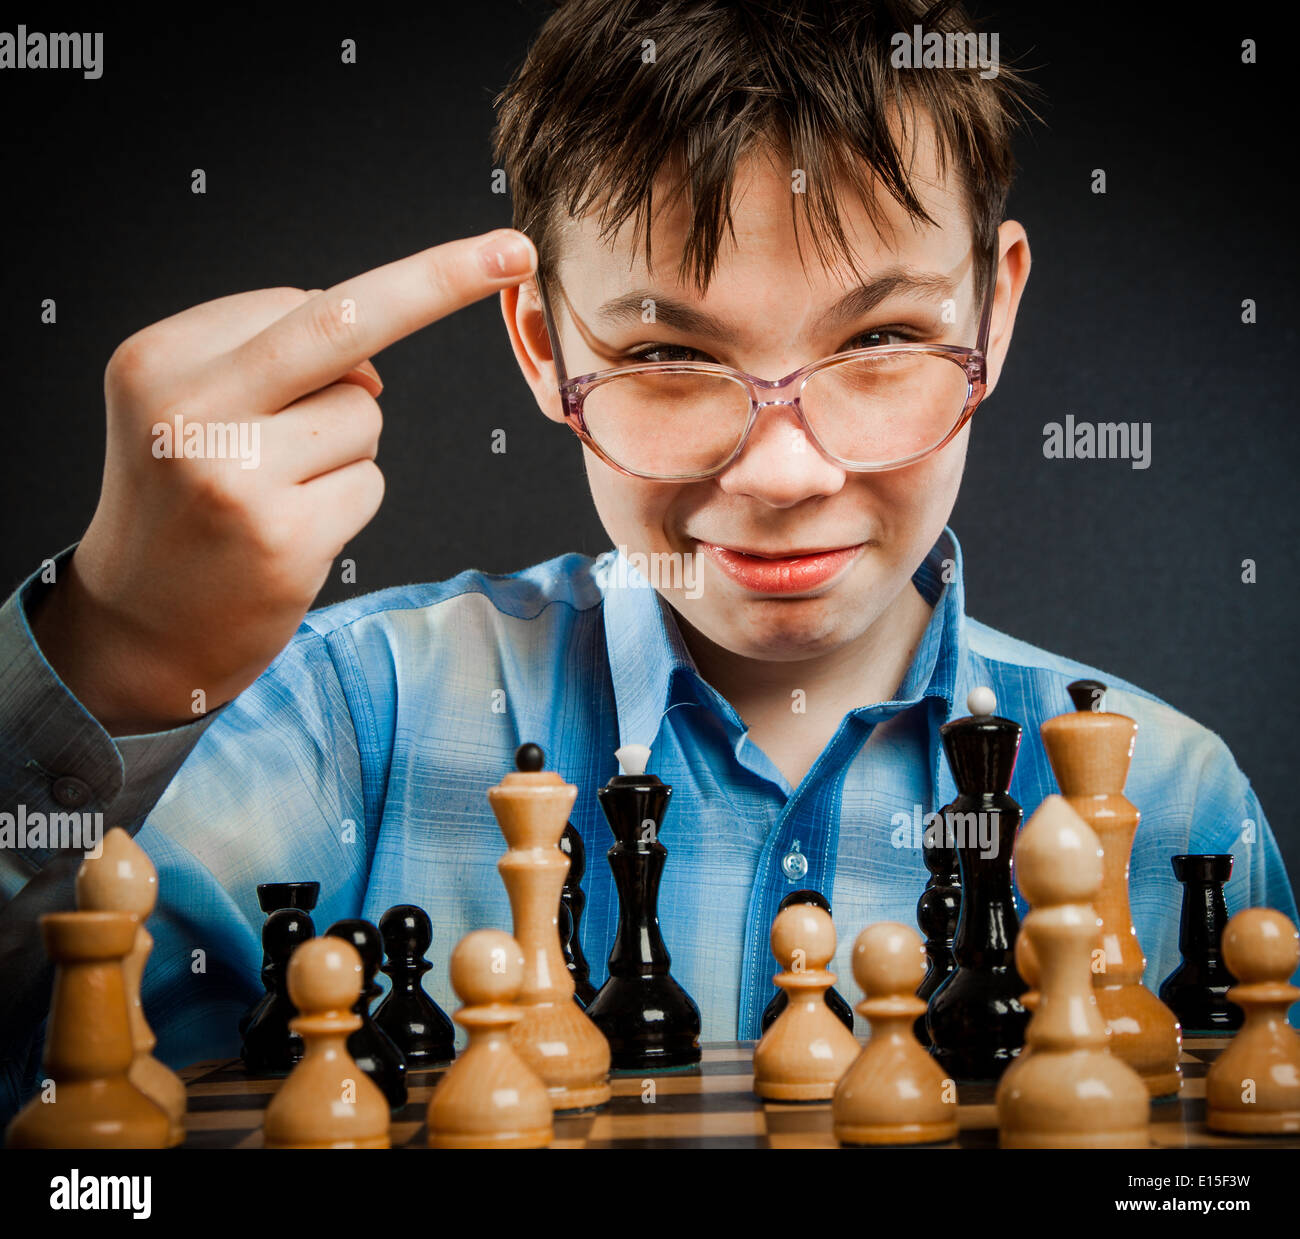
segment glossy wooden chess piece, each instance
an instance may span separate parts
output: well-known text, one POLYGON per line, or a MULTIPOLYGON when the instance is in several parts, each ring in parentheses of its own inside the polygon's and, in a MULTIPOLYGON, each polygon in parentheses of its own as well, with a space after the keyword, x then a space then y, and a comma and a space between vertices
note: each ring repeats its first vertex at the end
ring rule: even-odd
POLYGON ((1026 988, 1014 965, 1014 943, 1019 924, 1012 888, 1012 850, 1023 811, 1008 792, 1021 739, 1020 724, 994 714, 997 699, 989 688, 976 687, 967 699, 971 715, 945 724, 939 732, 959 793, 945 810, 945 826, 957 851, 961 878, 960 912, 953 950, 956 966, 931 997, 926 1017, 931 1051, 945 1073, 959 1083, 997 1080, 1023 1046, 1028 1015, 1019 998, 1026 988))
POLYGON ((416 905, 397 905, 387 910, 380 918, 379 927, 387 958, 381 969, 390 978, 391 988, 374 1012, 374 1022, 393 1042, 405 1058, 408 1071, 451 1061, 455 1056, 454 1029, 450 1020, 423 988, 422 977, 432 966, 425 957, 432 944, 432 926, 428 914, 416 905))
MULTIPOLYGON (((778 905, 778 913, 795 904, 814 904, 830 914, 832 910, 828 902, 820 892, 813 890, 798 890, 786 895, 778 905)), ((760 1023, 760 1034, 765 1034, 779 1015, 788 1007, 789 996, 786 990, 778 988, 776 992, 763 1011, 760 1023)), ((852 1009, 836 988, 831 988, 826 995, 826 1003, 851 1033, 854 1028, 852 1009)))
MULTIPOLYGON (((1014 956, 1017 972, 1030 988, 1021 995, 1021 1003, 1030 1014, 1031 1019, 1038 1006, 1039 1000, 1040 969, 1036 953, 1028 935, 1024 933, 1023 929, 1017 936, 1014 951, 1014 956)), ((1031 1051, 1028 1041, 1022 1048, 1018 1057, 1024 1057, 1031 1051)))
POLYGON ((587 1007, 587 1014, 609 1041, 612 1069, 644 1071, 690 1065, 700 1061, 701 1015, 694 1001, 670 973, 671 959, 660 930, 657 913, 658 890, 668 851, 659 838, 672 789, 655 775, 645 772, 651 750, 642 744, 620 747, 616 754, 623 771, 596 792, 615 839, 607 855, 619 894, 619 921, 608 964, 608 978, 587 1007))
POLYGON ((361 1024, 355 1008, 364 987, 363 959, 350 941, 329 935, 302 943, 294 952, 287 967, 288 996, 300 1014, 293 1020, 293 1029, 301 1036, 306 1051, 266 1108, 263 1121, 264 1145, 268 1148, 389 1148, 389 1103, 380 1089, 350 1056, 347 1046, 349 1037, 361 1024))
POLYGON ((376 926, 362 918, 348 918, 337 922, 326 931, 328 935, 349 941, 358 952, 363 965, 363 984, 354 1009, 362 1023, 348 1038, 348 1053, 386 1096, 391 1109, 397 1110, 406 1104, 408 1093, 406 1077, 407 1066, 404 1054, 387 1034, 377 1026, 371 1013, 371 1005, 381 990, 375 980, 383 955, 382 939, 376 926))
POLYGON ((774 977, 777 985, 790 993, 789 1004, 758 1043, 754 1053, 754 1092, 763 1099, 779 1101, 830 1100, 842 1075, 857 1056, 859 1044, 825 1002, 825 994, 837 978, 827 967, 835 952, 836 935, 831 916, 816 904, 796 904, 777 914, 771 930, 771 950, 784 969, 774 977))
POLYGON ((46 914, 39 919, 46 952, 56 970, 42 1062, 45 1077, 39 1093, 14 1117, 6 1132, 7 1148, 79 1149, 165 1148, 170 1140, 171 1120, 166 1111, 131 1082, 128 1075, 136 1054, 132 1038, 123 961, 136 945, 138 921, 134 913, 82 911, 46 914))
POLYGON ((1221 939, 1228 917, 1222 888, 1232 873, 1233 855, 1176 855, 1171 858, 1176 879, 1184 885, 1179 938, 1181 962, 1162 983, 1157 995, 1175 1013, 1186 1035, 1213 1035, 1233 1032, 1241 1026, 1244 1017, 1240 1008, 1227 999, 1227 992, 1237 982, 1222 960, 1221 939))
POLYGON ((135 943, 123 962, 132 1040, 136 1052, 128 1075, 132 1083, 164 1109, 170 1119, 169 1147, 183 1142, 187 1092, 180 1078, 153 1055, 157 1040, 146 1018, 140 996, 144 972, 154 941, 145 924, 157 901, 157 870, 146 853, 125 830, 117 826, 105 834, 99 855, 85 859, 76 878, 76 903, 82 911, 118 911, 131 913, 138 919, 135 943))
MULTIPOLYGON (((953 806, 946 806, 940 813, 940 822, 926 829, 923 835, 923 858, 930 875, 917 905, 917 923, 924 935, 927 969, 916 993, 926 1004, 956 967, 952 949, 960 914, 961 889, 958 855, 949 837, 947 825, 953 806)), ((930 1039, 924 1012, 916 1019, 915 1032, 920 1044, 929 1047, 930 1039)))
POLYGON ((1231 917, 1221 938, 1224 961, 1239 981, 1229 992, 1230 999, 1245 1013, 1242 1027, 1210 1067, 1206 1085, 1206 1125, 1210 1130, 1245 1135, 1279 1135, 1300 1132, 1300 1034, 1286 1022, 1288 1009, 1300 996, 1300 991, 1290 980, 1300 960, 1300 939, 1295 926, 1284 914, 1269 908, 1249 908, 1231 917))
POLYGON ((291 1023, 297 1013, 290 999, 287 986, 287 970, 290 959, 297 947, 315 937, 315 928, 308 913, 294 908, 283 908, 272 913, 263 926, 262 939, 266 963, 262 971, 263 982, 267 987, 266 1001, 255 1005, 254 1018, 244 1031, 240 1055, 247 1070, 254 1074, 286 1074, 303 1055, 302 1041, 292 1030, 291 1023))
POLYGON ((958 1132, 956 1087, 917 1041, 913 1025, 927 1004, 914 993, 925 972, 926 956, 919 935, 908 926, 882 921, 863 930, 854 943, 853 974, 866 996, 856 1010, 870 1022, 870 1038, 840 1080, 833 1095, 832 1109, 834 1137, 843 1144, 918 1144, 953 1140, 958 1132))
POLYGON ((524 955, 514 938, 500 930, 479 930, 468 935, 458 943, 450 959, 451 985, 464 1004, 454 1019, 468 1030, 470 1041, 458 1060, 448 1069, 434 1091, 427 1110, 428 1144, 436 1148, 541 1148, 553 1139, 552 1107, 547 1087, 513 1047, 509 1033, 523 1016, 523 1010, 514 1003, 524 979, 524 955))
POLYGON ((1132 844, 1141 814, 1123 794, 1137 732, 1137 723, 1130 717, 1091 708, 1099 702, 1097 681, 1081 681, 1069 686, 1077 711, 1046 720, 1041 727, 1042 738, 1060 787, 1071 807, 1083 817, 1098 836, 1105 854, 1104 881, 1095 907, 1102 921, 1100 944, 1105 967, 1094 970, 1093 981, 1098 993, 1098 1002, 1111 1034, 1110 1050, 1138 1070, 1153 1097, 1177 1093, 1181 1087, 1181 1029, 1175 1014, 1141 983, 1146 961, 1132 921, 1129 898, 1129 867, 1132 844))
POLYGON ((517 1002, 526 1013, 511 1031, 512 1044, 527 1064, 547 1084, 553 1110, 566 1111, 603 1105, 609 1101, 610 1048, 602 1032, 573 1000, 574 980, 565 963, 559 939, 557 908, 570 861, 557 846, 578 790, 553 771, 545 771, 543 751, 535 744, 523 744, 516 754, 517 769, 486 793, 509 849, 497 864, 511 902, 515 938, 525 955, 524 978, 517 1002))
POLYGON ((561 894, 561 908, 559 914, 560 937, 566 965, 575 982, 575 1000, 585 1009, 598 992, 590 980, 590 969, 581 944, 581 919, 586 900, 581 883, 586 868, 585 849, 581 836, 572 823, 567 822, 560 841, 559 848, 569 859, 569 867, 561 894))
MULTIPOLYGON (((286 908, 293 908, 309 914, 315 908, 319 894, 319 882, 259 883, 256 888, 259 906, 268 917, 274 912, 286 908)), ((268 980, 267 971, 274 967, 270 956, 264 949, 261 976, 265 992, 240 1018, 238 1028, 241 1038, 250 1026, 270 1003, 273 996, 273 976, 268 980)), ((263 942, 265 942, 265 922, 263 928, 263 942)))
POLYGON ((1048 796, 1023 829, 1016 846, 1015 862, 1019 885, 1032 906, 1020 930, 1029 938, 1040 974, 1036 1008, 1027 1033, 1027 1050, 1004 1072, 996 1092, 1000 1146, 1010 1148, 1141 1148, 1149 1146, 1149 1097, 1143 1080, 1125 1061, 1109 1052, 1107 1031, 1092 983, 1091 961, 1099 920, 1092 902, 1102 888, 1104 868, 1102 848, 1095 833, 1060 795, 1048 796))

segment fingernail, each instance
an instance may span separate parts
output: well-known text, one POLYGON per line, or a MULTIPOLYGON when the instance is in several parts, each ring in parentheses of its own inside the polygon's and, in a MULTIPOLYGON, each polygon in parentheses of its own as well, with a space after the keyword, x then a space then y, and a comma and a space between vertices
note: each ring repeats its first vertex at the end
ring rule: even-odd
POLYGON ((524 275, 530 272, 534 265, 534 250, 530 241, 521 233, 510 231, 501 231, 490 236, 479 248, 480 260, 487 275, 494 280, 524 275))

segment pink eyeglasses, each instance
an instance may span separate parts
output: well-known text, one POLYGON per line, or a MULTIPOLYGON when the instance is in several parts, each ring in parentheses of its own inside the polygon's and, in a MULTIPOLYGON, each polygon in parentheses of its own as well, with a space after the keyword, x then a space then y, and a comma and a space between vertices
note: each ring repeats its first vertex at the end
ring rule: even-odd
MULTIPOLYGON (((851 472, 889 471, 915 463, 944 447, 967 424, 986 393, 986 354, 997 273, 997 251, 986 255, 987 275, 975 348, 926 343, 907 343, 844 351, 803 367, 780 380, 766 380, 724 365, 708 362, 635 363, 568 379, 548 293, 539 274, 537 282, 568 426, 600 459, 626 475, 652 480, 686 482, 712 477, 729 467, 741 454, 762 409, 777 405, 793 407, 804 435, 826 459, 851 472)), ((792 450, 803 450, 803 437, 796 437, 792 450)))

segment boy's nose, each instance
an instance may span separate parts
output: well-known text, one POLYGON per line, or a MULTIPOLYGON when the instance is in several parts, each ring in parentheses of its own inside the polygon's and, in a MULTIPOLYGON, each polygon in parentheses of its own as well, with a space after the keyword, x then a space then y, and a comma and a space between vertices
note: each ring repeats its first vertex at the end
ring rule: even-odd
POLYGON ((803 427, 793 400, 770 400, 759 404, 753 430, 739 457, 716 479, 726 493, 747 495, 775 507, 789 507, 811 497, 836 493, 845 483, 845 471, 824 457, 803 427))

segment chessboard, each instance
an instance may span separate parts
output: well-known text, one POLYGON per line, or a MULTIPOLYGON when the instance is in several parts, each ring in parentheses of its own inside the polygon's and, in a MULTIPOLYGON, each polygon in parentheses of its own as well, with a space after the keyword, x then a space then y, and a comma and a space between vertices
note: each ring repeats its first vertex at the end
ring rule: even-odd
MULTIPOLYGON (((705 1044, 699 1066, 656 1074, 613 1073, 613 1099, 603 1111, 556 1116, 553 1148, 835 1148, 829 1103, 766 1103, 752 1092, 753 1041, 705 1044)), ((237 1060, 199 1063, 178 1073, 186 1083, 188 1102, 186 1148, 261 1148, 261 1116, 283 1077, 252 1077, 237 1060)), ((1258 1148, 1300 1148, 1300 1137, 1234 1137, 1207 1132, 1204 1125, 1206 1072, 1226 1042, 1222 1037, 1189 1037, 1182 1042, 1183 1089, 1177 1099, 1155 1101, 1150 1112, 1153 1147, 1258 1148)), ((958 1139, 929 1148, 997 1148, 995 1084, 960 1086, 958 1139)), ((426 1147, 425 1110, 442 1068, 410 1072, 408 1103, 394 1115, 389 1133, 393 1147, 426 1147)))

